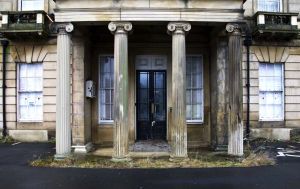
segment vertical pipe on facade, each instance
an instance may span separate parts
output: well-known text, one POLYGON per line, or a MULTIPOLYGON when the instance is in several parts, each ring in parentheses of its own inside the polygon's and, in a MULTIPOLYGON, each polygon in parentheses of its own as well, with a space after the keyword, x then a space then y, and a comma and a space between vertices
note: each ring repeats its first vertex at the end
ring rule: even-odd
POLYGON ((1 40, 2 50, 3 50, 2 54, 3 72, 2 91, 2 107, 3 123, 3 127, 2 136, 5 137, 7 136, 7 132, 6 117, 6 50, 8 46, 9 43, 8 40, 1 40))
POLYGON ((247 118, 246 123, 246 138, 249 139, 250 131, 250 46, 252 45, 252 41, 251 36, 247 35, 245 40, 244 41, 244 45, 246 46, 247 52, 247 68, 246 66, 247 72, 246 80, 247 96, 247 110, 246 114, 247 118))

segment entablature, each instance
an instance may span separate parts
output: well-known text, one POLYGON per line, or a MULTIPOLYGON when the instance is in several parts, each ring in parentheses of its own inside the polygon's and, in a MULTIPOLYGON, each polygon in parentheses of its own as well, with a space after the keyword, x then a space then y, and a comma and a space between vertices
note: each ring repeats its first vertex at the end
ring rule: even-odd
POLYGON ((230 9, 179 9, 161 8, 153 9, 139 8, 132 9, 128 8, 124 9, 55 9, 55 18, 56 22, 86 22, 109 21, 187 21, 210 22, 243 22, 243 10, 241 9, 234 10, 230 9))

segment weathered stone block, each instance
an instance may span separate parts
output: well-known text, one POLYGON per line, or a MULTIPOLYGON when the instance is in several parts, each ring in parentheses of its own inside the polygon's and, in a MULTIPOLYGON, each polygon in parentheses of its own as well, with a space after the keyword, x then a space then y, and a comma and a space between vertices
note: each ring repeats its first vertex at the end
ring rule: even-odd
POLYGON ((16 140, 18 141, 27 142, 44 142, 48 141, 48 131, 46 130, 9 130, 9 136, 10 136, 16 140))
POLYGON ((290 140, 290 133, 291 129, 289 128, 261 128, 253 129, 252 127, 250 135, 255 138, 261 138, 259 137, 265 138, 277 140, 282 140, 287 141, 285 140, 290 140))

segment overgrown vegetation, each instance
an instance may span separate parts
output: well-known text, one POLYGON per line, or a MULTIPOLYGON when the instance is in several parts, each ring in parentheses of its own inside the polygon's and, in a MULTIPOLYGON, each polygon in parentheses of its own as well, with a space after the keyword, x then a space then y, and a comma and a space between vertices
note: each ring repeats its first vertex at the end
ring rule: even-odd
POLYGON ((223 167, 246 167, 268 165, 275 165, 275 160, 271 158, 267 153, 263 153, 261 152, 256 154, 252 152, 247 152, 247 156, 243 157, 235 157, 229 156, 225 153, 204 151, 197 151, 189 154, 190 160, 182 162, 172 162, 165 158, 152 158, 134 159, 128 162, 112 162, 109 158, 105 158, 97 156, 87 155, 89 156, 74 156, 67 158, 64 160, 55 160, 53 156, 45 158, 40 158, 31 162, 31 166, 44 167, 67 167, 90 168, 155 168, 200 168, 223 167))
POLYGON ((31 166, 44 167, 66 167, 89 168, 119 168, 123 169, 130 168, 200 168, 223 167, 247 167, 260 166, 273 165, 276 163, 275 159, 270 156, 272 144, 280 141, 276 141, 263 138, 259 138, 246 141, 244 147, 244 157, 236 157, 230 156, 225 152, 215 152, 208 149, 196 149, 190 150, 189 155, 189 161, 179 162, 173 162, 166 158, 159 158, 151 157, 138 159, 134 159, 128 162, 113 162, 108 158, 91 155, 82 156, 78 156, 74 155, 70 157, 63 160, 55 160, 53 156, 50 156, 36 159, 30 163, 31 166))
POLYGON ((300 141, 300 135, 293 135, 295 136, 291 136, 291 142, 295 142, 299 143, 300 141))
POLYGON ((16 142, 12 137, 8 136, 5 137, 1 136, 0 139, 0 143, 12 143, 16 142))

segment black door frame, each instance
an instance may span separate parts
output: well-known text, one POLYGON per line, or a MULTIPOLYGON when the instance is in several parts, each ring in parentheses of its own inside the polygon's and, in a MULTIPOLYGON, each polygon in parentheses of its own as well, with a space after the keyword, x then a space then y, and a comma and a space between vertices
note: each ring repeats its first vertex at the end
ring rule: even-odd
MULTIPOLYGON (((141 140, 139 136, 138 115, 139 113, 138 108, 139 90, 138 84, 139 80, 139 73, 142 72, 148 72, 149 74, 149 80, 152 82, 149 82, 149 94, 154 94, 154 74, 155 72, 159 72, 164 73, 164 89, 165 91, 164 98, 165 114, 163 138, 160 140, 167 140, 167 70, 136 70, 135 74, 136 74, 135 78, 136 82, 136 89, 135 93, 136 95, 135 104, 136 114, 135 112, 136 122, 136 141, 141 140)), ((149 102, 151 97, 149 95, 148 100, 148 112, 150 120, 149 122, 151 122, 153 119, 153 115, 151 115, 151 106, 149 102)))

